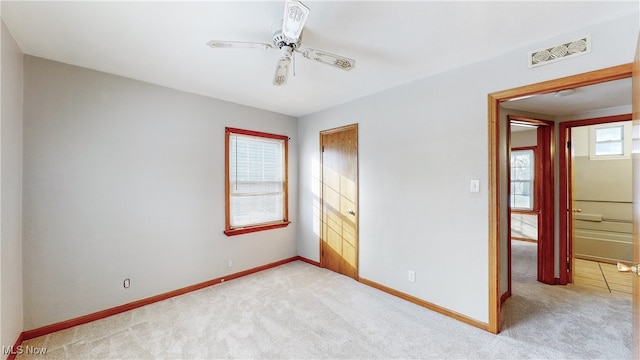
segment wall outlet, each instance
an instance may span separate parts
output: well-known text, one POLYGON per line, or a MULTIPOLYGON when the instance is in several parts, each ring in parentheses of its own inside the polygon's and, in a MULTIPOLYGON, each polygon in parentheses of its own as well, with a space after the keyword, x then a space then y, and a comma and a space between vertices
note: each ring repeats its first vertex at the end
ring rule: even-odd
POLYGON ((228 260, 227 264, 230 269, 233 265, 232 259, 228 259, 228 260))
POLYGON ((129 278, 125 278, 123 282, 123 286, 126 290, 127 289, 130 287, 131 283, 131 282, 129 278))
POLYGON ((415 271, 411 270, 409 270, 408 273, 408 281, 414 283, 415 283, 415 271))

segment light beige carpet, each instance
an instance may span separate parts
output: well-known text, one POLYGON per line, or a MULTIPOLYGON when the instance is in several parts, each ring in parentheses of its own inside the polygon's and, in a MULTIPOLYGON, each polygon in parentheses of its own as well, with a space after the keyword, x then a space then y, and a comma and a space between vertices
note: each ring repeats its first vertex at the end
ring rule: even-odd
MULTIPOLYGON (((630 301, 610 294, 596 294, 568 287, 541 285, 526 279, 521 282, 514 282, 514 297, 506 301, 503 316, 503 332, 496 336, 387 294, 332 272, 298 261, 91 323, 27 341, 22 346, 47 347, 46 359, 211 359, 215 358, 298 359, 409 359, 503 359, 630 358, 630 301)), ((514 269, 514 278, 528 272, 525 265, 514 269)), ((523 255, 514 246, 514 265, 517 257, 523 255)), ((20 360, 36 357, 18 356, 20 360)))
POLYGON ((610 293, 595 289, 573 285, 561 286, 551 286, 537 282, 537 245, 533 243, 512 241, 512 274, 513 278, 512 297, 504 303, 502 314, 502 324, 503 332, 499 335, 516 339, 558 352, 555 357, 603 359, 630 359, 632 355, 632 306, 631 299, 627 294, 610 293))

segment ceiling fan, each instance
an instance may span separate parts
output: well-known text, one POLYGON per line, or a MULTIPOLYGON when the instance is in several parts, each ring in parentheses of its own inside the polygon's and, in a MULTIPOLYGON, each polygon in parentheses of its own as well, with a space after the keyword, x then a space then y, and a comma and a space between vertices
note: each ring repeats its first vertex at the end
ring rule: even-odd
POLYGON ((308 7, 298 1, 287 0, 285 4, 284 17, 280 27, 280 22, 275 23, 272 44, 264 43, 211 40, 206 44, 214 49, 223 48, 246 48, 269 49, 281 49, 282 55, 276 66, 273 84, 279 86, 286 83, 294 51, 300 53, 303 57, 336 67, 342 70, 349 71, 355 66, 355 60, 342 56, 329 53, 324 51, 308 48, 300 48, 302 37, 303 28, 310 11, 308 7))

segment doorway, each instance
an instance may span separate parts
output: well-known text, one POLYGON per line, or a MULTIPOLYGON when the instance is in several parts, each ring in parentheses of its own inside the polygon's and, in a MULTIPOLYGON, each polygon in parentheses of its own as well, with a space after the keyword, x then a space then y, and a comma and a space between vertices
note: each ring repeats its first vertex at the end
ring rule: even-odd
POLYGON ((358 124, 354 124, 334 129, 327 130, 320 132, 321 188, 321 213, 320 266, 358 280, 358 145, 358 124))
POLYGON ((559 141, 562 145, 559 149, 560 165, 560 254, 566 254, 566 261, 560 262, 559 284, 574 283, 574 277, 577 253, 582 258, 596 261, 611 262, 622 261, 631 262, 632 247, 631 234, 632 217, 631 148, 631 114, 618 115, 565 122, 560 124, 559 141), (598 154, 596 147, 596 136, 598 127, 602 130, 620 130, 620 154, 598 154), (606 126, 612 123, 619 126, 606 126), (584 232, 589 236, 581 236, 584 232))
POLYGON ((509 182, 508 220, 509 224, 508 240, 506 244, 507 255, 508 287, 507 291, 501 295, 501 303, 510 296, 512 291, 512 239, 530 241, 534 242, 537 248, 537 272, 536 277, 538 281, 549 284, 555 284, 554 273, 554 188, 555 149, 554 132, 555 122, 521 116, 508 115, 508 146, 510 154, 510 171, 506 174, 509 182), (517 128, 526 131, 513 132, 517 128))
POLYGON ((555 92, 631 77, 633 64, 627 64, 618 66, 517 88, 489 94, 489 220, 489 279, 490 283, 489 300, 489 331, 497 334, 500 330, 500 313, 501 267, 507 266, 502 262, 501 247, 508 239, 508 221, 505 221, 508 213, 507 196, 508 195, 506 169, 502 164, 507 163, 507 153, 508 137, 505 132, 508 126, 499 119, 500 103, 515 98, 555 92))

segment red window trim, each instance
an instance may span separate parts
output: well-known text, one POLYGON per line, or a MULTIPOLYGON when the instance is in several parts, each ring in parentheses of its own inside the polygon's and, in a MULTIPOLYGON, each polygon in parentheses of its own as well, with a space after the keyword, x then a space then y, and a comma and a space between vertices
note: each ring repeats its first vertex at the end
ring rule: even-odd
POLYGON ((287 227, 290 223, 288 216, 288 143, 289 137, 287 136, 249 130, 226 127, 225 130, 225 227, 224 234, 228 236, 232 236, 255 232, 287 227), (236 134, 260 137, 274 139, 283 141, 284 149, 284 197, 283 220, 276 222, 243 227, 232 228, 230 224, 230 189, 229 166, 229 149, 230 137, 231 133, 236 134))

